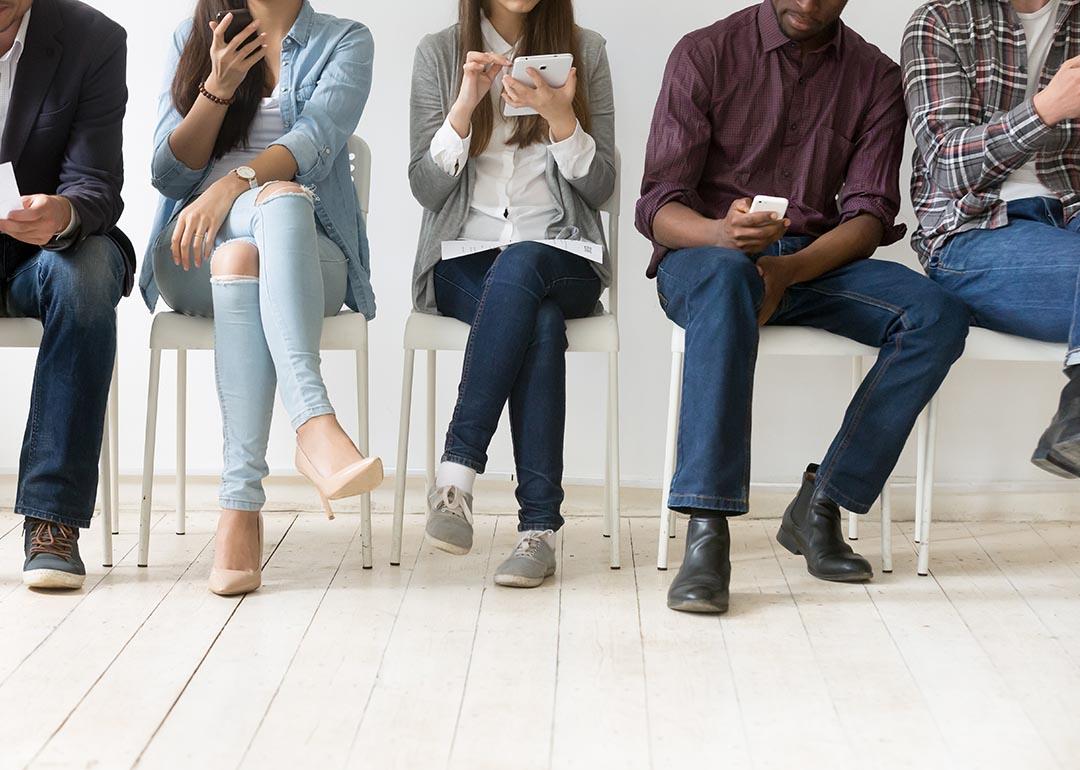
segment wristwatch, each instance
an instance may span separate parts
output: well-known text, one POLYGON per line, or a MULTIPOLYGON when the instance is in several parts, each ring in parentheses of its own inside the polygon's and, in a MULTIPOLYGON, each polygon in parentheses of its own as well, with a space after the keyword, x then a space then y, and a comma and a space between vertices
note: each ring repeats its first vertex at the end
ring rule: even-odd
POLYGON ((255 170, 248 166, 240 166, 231 172, 242 180, 248 183, 250 189, 254 190, 258 188, 259 186, 255 170))

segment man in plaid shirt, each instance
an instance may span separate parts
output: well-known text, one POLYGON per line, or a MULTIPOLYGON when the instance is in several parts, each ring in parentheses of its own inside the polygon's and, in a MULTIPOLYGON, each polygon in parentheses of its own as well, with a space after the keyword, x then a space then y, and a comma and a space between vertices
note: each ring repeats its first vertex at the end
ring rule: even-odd
POLYGON ((911 190, 920 225, 912 240, 929 276, 969 304, 974 325, 1039 340, 1069 343, 1066 366, 1068 381, 1062 393, 1059 410, 1037 446, 1032 461, 1041 468, 1067 478, 1080 477, 1080 216, 1080 0, 931 0, 916 11, 908 25, 901 50, 906 102, 917 146, 911 190))
MULTIPOLYGON (((766 0, 683 38, 671 55, 652 123, 636 225, 655 245, 648 275, 656 277, 659 300, 669 318, 687 331, 677 465, 667 504, 691 516, 683 564, 668 592, 668 606, 681 612, 725 612, 730 573, 728 518, 749 511, 751 402, 760 325, 817 327, 882 349, 879 358, 857 393, 821 465, 810 465, 776 537, 792 553, 803 556, 810 574, 831 582, 870 580, 873 568, 843 540, 840 506, 864 514, 877 499, 918 416, 962 351, 969 324, 964 304, 919 273, 892 261, 869 259, 878 247, 899 241, 905 230, 894 221, 900 206, 899 171, 906 123, 899 66, 839 20, 848 0, 766 0), (789 199, 786 219, 749 211, 757 193, 789 199)), ((794 397, 802 388, 797 379, 789 384, 794 397)))

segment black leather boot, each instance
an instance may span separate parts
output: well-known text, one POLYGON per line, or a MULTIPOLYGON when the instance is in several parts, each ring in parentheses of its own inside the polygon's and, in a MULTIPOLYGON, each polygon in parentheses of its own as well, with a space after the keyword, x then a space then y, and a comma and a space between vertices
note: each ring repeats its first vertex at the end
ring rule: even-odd
POLYGON ((1069 381, 1062 390, 1058 411, 1042 436, 1032 458, 1032 463, 1043 470, 1065 478, 1073 478, 1080 477, 1080 366, 1070 366, 1066 370, 1069 381))
POLYGON ((702 517, 692 515, 687 532, 686 552, 682 565, 668 591, 668 608, 679 611, 701 613, 725 613, 729 607, 730 559, 730 536, 727 517, 718 515, 702 517))
POLYGON ((873 577, 872 567, 866 559, 854 552, 844 539, 839 507, 832 501, 817 492, 815 487, 818 465, 810 465, 804 475, 802 486, 797 496, 787 509, 777 535, 777 541, 793 554, 805 556, 809 574, 820 579, 835 582, 857 582, 869 580, 873 577))

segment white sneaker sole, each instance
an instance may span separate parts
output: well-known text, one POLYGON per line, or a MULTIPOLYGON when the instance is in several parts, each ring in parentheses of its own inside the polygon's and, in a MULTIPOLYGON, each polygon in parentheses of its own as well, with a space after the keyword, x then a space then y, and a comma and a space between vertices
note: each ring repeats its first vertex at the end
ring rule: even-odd
POLYGON ((29 588, 50 589, 77 589, 82 587, 85 581, 85 576, 70 573, 58 570, 42 569, 23 571, 23 584, 29 588))
POLYGON ((533 588, 541 586, 547 578, 553 576, 553 572, 541 578, 534 578, 510 574, 496 574, 493 581, 500 586, 518 588, 533 588))
POLYGON ((459 556, 466 555, 470 552, 471 548, 459 546, 445 541, 439 540, 427 533, 427 538, 435 548, 444 552, 459 556))

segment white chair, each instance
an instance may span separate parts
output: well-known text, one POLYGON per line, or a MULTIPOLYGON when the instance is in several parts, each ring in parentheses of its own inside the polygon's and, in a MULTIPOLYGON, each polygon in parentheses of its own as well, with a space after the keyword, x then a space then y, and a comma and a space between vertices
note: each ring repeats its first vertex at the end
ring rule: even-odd
MULTIPOLYGON (((878 349, 820 330, 811 328, 774 326, 762 329, 759 350, 759 356, 801 356, 850 358, 853 363, 853 393, 863 380, 863 358, 877 356, 878 349)), ((669 540, 675 536, 675 512, 668 509, 667 498, 675 468, 685 349, 685 334, 682 328, 673 325, 672 340, 672 363, 664 473, 660 511, 660 527, 657 558, 659 570, 666 570, 668 565, 669 540)), ((882 554, 882 570, 887 573, 892 571, 891 515, 890 489, 888 483, 881 495, 882 554)), ((857 519, 855 514, 850 514, 849 537, 857 539, 857 519)))
MULTIPOLYGON (((151 354, 144 453, 140 526, 139 567, 148 565, 149 531, 153 482, 161 350, 175 350, 177 355, 176 533, 184 534, 186 514, 186 367, 188 350, 214 350, 213 320, 189 317, 172 311, 155 315, 150 338, 151 354)), ((321 350, 346 350, 355 352, 356 362, 358 426, 358 447, 365 456, 369 450, 368 397, 368 322, 362 314, 342 311, 338 316, 325 319, 320 346, 321 350)), ((367 219, 370 197, 371 151, 362 138, 354 136, 349 139, 348 146, 353 164, 353 177, 362 216, 367 219)), ((362 564, 366 570, 372 567, 370 493, 361 497, 362 564)))
MULTIPOLYGON (((979 360, 984 361, 1035 363, 1054 363, 1060 366, 1065 359, 1066 345, 1032 340, 979 328, 971 328, 961 361, 979 360)), ((928 408, 929 417, 925 431, 920 429, 920 462, 919 477, 922 481, 917 488, 916 521, 915 529, 916 540, 919 544, 918 574, 924 576, 929 575, 930 534, 932 515, 933 490, 935 478, 936 423, 939 396, 935 396, 928 408)))
MULTIPOLYGON (((604 535, 610 537, 610 565, 613 570, 620 568, 618 358, 620 339, 617 321, 618 297, 619 178, 620 160, 616 153, 616 192, 601 209, 607 216, 607 245, 611 256, 612 278, 608 294, 608 311, 602 315, 567 322, 568 351, 578 353, 603 353, 608 355, 607 438, 605 476, 604 535)), ((408 319, 404 336, 405 355, 399 432, 391 565, 400 565, 415 356, 417 350, 427 350, 427 449, 425 457, 427 488, 434 487, 436 462, 436 356, 438 351, 465 351, 470 330, 470 326, 453 318, 413 312, 408 319)))
MULTIPOLYGON (((103 566, 111 567, 113 562, 112 537, 118 527, 118 369, 115 360, 108 402, 99 470, 100 474, 99 489, 101 500, 101 529, 103 541, 103 566)), ((0 322, 0 348, 39 348, 43 332, 41 324, 37 319, 23 318, 2 318, 0 322)))

